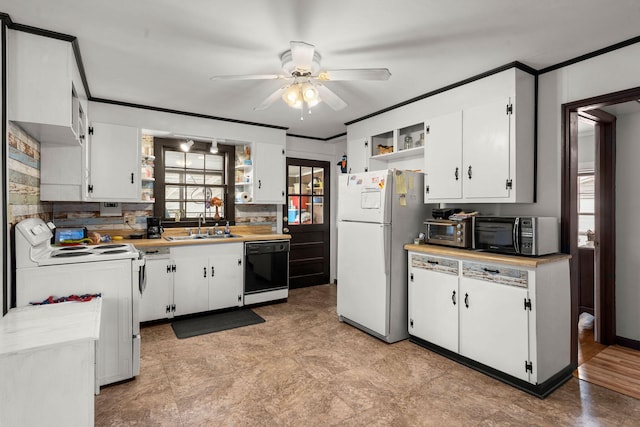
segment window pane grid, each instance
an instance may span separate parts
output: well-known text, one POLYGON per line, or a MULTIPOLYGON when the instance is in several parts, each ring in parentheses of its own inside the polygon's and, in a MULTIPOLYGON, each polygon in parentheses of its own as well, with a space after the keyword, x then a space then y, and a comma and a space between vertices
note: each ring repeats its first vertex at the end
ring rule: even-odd
POLYGON ((165 150, 165 217, 174 218, 179 211, 181 218, 194 218, 201 214, 211 218, 217 213, 222 219, 224 216, 224 209, 217 209, 209 203, 213 197, 217 197, 225 203, 225 195, 228 191, 225 182, 224 155, 205 154, 194 152, 185 153, 169 150, 165 150))

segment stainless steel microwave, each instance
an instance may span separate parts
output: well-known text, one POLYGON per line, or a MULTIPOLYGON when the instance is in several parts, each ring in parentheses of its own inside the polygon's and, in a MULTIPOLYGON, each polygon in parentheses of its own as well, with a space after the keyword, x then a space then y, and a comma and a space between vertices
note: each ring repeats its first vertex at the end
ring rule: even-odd
POLYGON ((472 228, 470 220, 457 220, 435 219, 427 219, 424 223, 426 227, 425 242, 429 244, 435 244, 455 247, 460 248, 471 248, 472 240, 472 228))
POLYGON ((538 256, 559 252, 559 229, 558 220, 554 217, 521 217, 477 216, 474 221, 473 248, 493 252, 509 254, 538 256))

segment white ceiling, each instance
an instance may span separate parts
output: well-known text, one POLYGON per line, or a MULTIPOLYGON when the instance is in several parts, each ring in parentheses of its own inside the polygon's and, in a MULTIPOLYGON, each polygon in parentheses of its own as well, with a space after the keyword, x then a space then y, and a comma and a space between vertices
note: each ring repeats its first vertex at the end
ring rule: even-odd
POLYGON ((329 138, 346 132, 345 123, 423 94, 514 61, 519 61, 536 69, 541 69, 640 35, 640 1, 636 0, 450 0, 269 0, 190 0, 186 1, 164 0, 0 0, 0 11, 9 14, 13 22, 77 36, 92 97, 285 127, 288 133, 319 138, 329 138), (389 81, 364 81, 330 82, 325 84, 348 103, 347 108, 337 113, 322 103, 313 109, 313 114, 301 121, 299 112, 279 101, 263 112, 252 109, 282 84, 278 81, 211 81, 209 76, 231 74, 271 74, 280 72, 280 56, 292 40, 310 42, 322 56, 322 69, 385 67, 393 73, 389 81))

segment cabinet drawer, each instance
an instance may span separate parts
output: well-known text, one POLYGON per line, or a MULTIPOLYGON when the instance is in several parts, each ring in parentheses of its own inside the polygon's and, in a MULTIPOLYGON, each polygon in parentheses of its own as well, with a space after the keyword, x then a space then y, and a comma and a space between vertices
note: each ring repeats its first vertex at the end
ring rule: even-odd
POLYGON ((491 282, 507 285, 528 288, 528 271, 514 268, 504 267, 500 267, 491 265, 467 262, 464 262, 462 268, 462 275, 465 277, 491 282))
POLYGON ((416 268, 433 271, 445 273, 447 274, 458 275, 459 267, 459 261, 423 255, 417 255, 415 254, 411 256, 411 267, 416 268))

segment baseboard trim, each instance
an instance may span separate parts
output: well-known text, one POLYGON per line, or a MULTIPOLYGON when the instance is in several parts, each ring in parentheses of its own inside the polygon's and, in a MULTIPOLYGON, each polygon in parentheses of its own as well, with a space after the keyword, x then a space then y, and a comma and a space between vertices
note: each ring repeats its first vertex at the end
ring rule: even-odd
POLYGON ((480 363, 456 353, 411 335, 408 340, 418 345, 448 358, 503 382, 528 393, 541 399, 545 398, 572 377, 572 373, 575 368, 569 365, 544 382, 539 384, 532 384, 480 363))
POLYGON ((616 344, 626 347, 628 347, 636 350, 640 350, 640 341, 622 337, 618 336, 616 336, 616 344))

